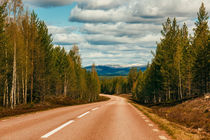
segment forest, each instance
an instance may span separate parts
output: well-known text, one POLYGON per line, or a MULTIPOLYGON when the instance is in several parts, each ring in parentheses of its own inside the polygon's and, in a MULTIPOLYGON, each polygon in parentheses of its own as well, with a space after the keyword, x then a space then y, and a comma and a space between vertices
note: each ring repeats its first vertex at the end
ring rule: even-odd
POLYGON ((91 71, 87 71, 81 67, 81 59, 78 46, 74 45, 70 51, 66 52, 63 47, 55 46, 54 47, 52 38, 44 21, 40 20, 34 11, 30 12, 24 9, 24 6, 21 0, 0 1, 0 107, 9 108, 13 109, 18 105, 44 102, 46 97, 51 96, 59 96, 68 97, 72 99, 85 100, 88 102, 96 101, 99 97, 100 89, 100 82, 93 64, 91 71))
POLYGON ((168 18, 166 22, 162 24, 161 39, 157 46, 156 52, 152 52, 153 58, 151 62, 147 65, 147 69, 143 72, 133 68, 130 71, 127 78, 124 79, 125 82, 120 82, 122 78, 107 79, 103 79, 101 88, 104 93, 118 94, 121 93, 132 93, 133 99, 141 103, 149 104, 172 103, 189 99, 204 95, 204 94, 209 93, 210 83, 210 74, 209 70, 210 66, 210 31, 208 25, 209 17, 203 2, 197 14, 197 18, 195 21, 195 27, 193 30, 194 35, 189 35, 188 26, 184 23, 181 27, 177 22, 176 18, 172 19, 168 18), (121 87, 119 91, 117 87, 121 87), (126 89, 128 90, 121 90, 126 89))

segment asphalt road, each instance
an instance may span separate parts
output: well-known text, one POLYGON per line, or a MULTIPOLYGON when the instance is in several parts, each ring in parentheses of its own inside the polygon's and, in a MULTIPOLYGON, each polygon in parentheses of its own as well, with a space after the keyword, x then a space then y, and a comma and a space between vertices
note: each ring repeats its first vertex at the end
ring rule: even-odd
POLYGON ((37 140, 41 139, 64 140, 168 140, 170 139, 164 131, 162 131, 142 113, 136 109, 123 98, 115 96, 109 96, 111 99, 108 101, 67 107, 57 108, 55 109, 28 114, 2 119, 0 121, 0 140, 37 140))

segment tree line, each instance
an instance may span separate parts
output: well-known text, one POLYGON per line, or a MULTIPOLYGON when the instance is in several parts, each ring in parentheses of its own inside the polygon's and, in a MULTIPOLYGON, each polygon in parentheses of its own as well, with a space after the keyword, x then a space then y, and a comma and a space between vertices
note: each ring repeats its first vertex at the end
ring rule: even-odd
POLYGON ((185 23, 181 28, 178 24, 175 17, 172 21, 169 17, 163 25, 163 28, 161 32, 162 36, 161 41, 157 44, 157 48, 155 53, 153 53, 154 58, 152 60, 151 64, 148 64, 146 72, 139 71, 137 79, 136 86, 133 92, 133 97, 140 102, 145 103, 154 104, 161 103, 165 103, 179 101, 192 97, 201 96, 209 92, 210 84, 210 75, 209 71, 210 65, 210 33, 208 25, 208 21, 209 17, 205 7, 203 3, 202 4, 197 15, 198 16, 195 22, 194 36, 189 35, 187 26, 185 23))
POLYGON ((100 85, 94 64, 90 72, 82 68, 81 63, 81 58, 79 53, 79 49, 75 44, 69 52, 67 52, 62 48, 58 46, 54 46, 52 42, 52 38, 44 21, 39 19, 34 11, 30 13, 27 9, 26 11, 21 0, 6 0, 0 2, 0 106, 13 108, 17 105, 22 104, 44 102, 46 96, 59 95, 71 97, 73 99, 80 99, 89 101, 93 101, 97 100, 100 92, 100 85))
POLYGON ((101 92, 107 94, 121 94, 132 93, 135 88, 138 75, 138 71, 136 67, 132 67, 129 71, 129 72, 128 76, 109 77, 102 77, 101 80, 101 92))
POLYGON ((210 71, 209 73, 210 65, 210 31, 208 25, 209 16, 203 3, 202 4, 197 15, 198 16, 195 22, 194 35, 189 35, 187 26, 185 22, 181 28, 178 24, 175 17, 172 21, 169 17, 166 22, 162 24, 163 28, 161 32, 162 36, 160 41, 157 45, 156 52, 152 52, 153 56, 151 63, 147 65, 147 68, 143 73, 140 69, 139 72, 136 68, 132 68, 129 73, 127 78, 122 78, 114 77, 116 78, 102 80, 102 84, 101 88, 103 93, 113 94, 122 93, 132 93, 133 98, 139 102, 143 103, 152 104, 167 103, 171 103, 188 99, 194 97, 201 96, 209 92, 210 84, 210 71))
POLYGON ((107 77, 101 78, 101 93, 108 94, 117 94, 128 93, 128 90, 127 86, 128 82, 126 77, 124 77, 120 76, 120 77, 109 78, 107 77))

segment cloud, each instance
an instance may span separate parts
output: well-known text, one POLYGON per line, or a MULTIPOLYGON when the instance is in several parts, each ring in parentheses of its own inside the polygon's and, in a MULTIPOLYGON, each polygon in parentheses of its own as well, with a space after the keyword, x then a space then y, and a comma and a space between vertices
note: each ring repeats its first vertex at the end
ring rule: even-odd
POLYGON ((77 22, 94 23, 114 23, 118 22, 135 23, 160 23, 162 19, 161 17, 149 17, 134 15, 133 10, 134 9, 130 9, 126 6, 122 6, 117 8, 106 10, 98 9, 94 10, 86 9, 79 8, 77 5, 71 12, 71 14, 69 20, 73 22, 77 22))
POLYGON ((160 31, 162 28, 162 23, 166 21, 167 17, 173 18, 176 17, 179 25, 181 26, 184 22, 188 25, 189 33, 193 34, 194 23, 196 18, 199 7, 203 1, 209 13, 210 13, 210 5, 209 0, 142 0, 23 0, 26 2, 38 6, 47 8, 51 7, 68 5, 73 3, 76 5, 70 12, 69 21, 75 24, 71 26, 60 27, 52 25, 48 25, 50 34, 52 33, 55 45, 62 45, 66 50, 70 50, 73 44, 77 44, 79 46, 82 59, 83 65, 89 65, 94 62, 97 64, 146 64, 151 60, 152 56, 151 51, 155 51, 156 46, 156 42, 159 42, 161 37, 160 31), (78 23, 82 26, 73 26, 78 23))
POLYGON ((128 3, 127 0, 23 0, 24 2, 41 7, 45 7, 49 8, 50 7, 54 7, 68 5, 74 2, 78 3, 79 7, 89 9, 105 9, 103 10, 107 9, 114 8, 122 5, 128 3))
POLYGON ((53 7, 62 6, 70 4, 76 0, 22 0, 26 3, 28 3, 36 6, 43 7, 53 7))
POLYGON ((159 32, 161 30, 161 26, 160 25, 150 24, 129 24, 121 22, 119 22, 115 24, 92 24, 88 23, 83 25, 85 26, 81 29, 82 31, 83 32, 89 34, 103 34, 108 35, 123 36, 136 36, 143 35, 148 33, 159 32))
POLYGON ((126 4, 129 2, 126 0, 87 0, 89 1, 83 0, 79 0, 81 1, 76 1, 78 2, 78 6, 83 9, 93 9, 91 10, 95 9, 93 10, 100 9, 107 10, 113 8, 115 8, 126 4))
POLYGON ((79 27, 73 26, 64 26, 60 27, 58 26, 48 25, 48 29, 51 34, 58 34, 67 33, 71 33, 75 31, 78 31, 79 29, 79 27))
MULTIPOLYGON (((108 0, 107 5, 103 4, 106 2, 101 2, 101 6, 99 3, 98 5, 98 0, 95 0, 95 4, 92 0, 90 1, 80 1, 78 5, 71 11, 71 14, 69 20, 74 22, 97 23, 114 23, 118 22, 135 23, 154 23, 158 24, 162 23, 164 18, 169 17, 176 17, 179 19, 183 20, 183 21, 193 17, 196 13, 198 10, 198 6, 200 6, 201 2, 200 0, 175 0, 177 1, 171 0, 158 0, 160 1, 154 0, 133 0, 127 1, 127 3, 123 1, 120 6, 114 6, 108 5, 113 2, 114 3, 119 4, 118 1, 114 2, 116 0, 108 0), (190 5, 191 6, 186 6, 186 5, 190 5)), ((206 7, 210 7, 210 3, 207 3, 207 0, 202 0, 206 3, 206 7)))

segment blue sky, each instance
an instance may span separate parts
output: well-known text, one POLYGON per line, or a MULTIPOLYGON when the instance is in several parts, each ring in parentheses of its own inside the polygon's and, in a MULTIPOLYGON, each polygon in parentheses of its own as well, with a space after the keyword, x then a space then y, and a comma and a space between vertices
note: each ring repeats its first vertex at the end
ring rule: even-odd
POLYGON ((193 34, 192 30, 194 27, 194 23, 196 16, 196 14, 200 6, 202 1, 204 2, 208 12, 210 13, 210 3, 207 3, 208 0, 157 0, 90 0, 23 0, 25 4, 30 10, 34 9, 40 19, 45 21, 51 34, 52 34, 54 45, 59 45, 63 47, 68 51, 70 50, 73 44, 77 44, 79 46, 82 59, 82 65, 85 66, 95 63, 97 65, 115 64, 126 65, 146 65, 152 58, 151 51, 155 51, 156 47, 156 42, 159 42, 161 36, 160 32, 162 23, 169 17, 172 18, 176 17, 180 26, 185 22, 188 26, 189 32, 193 34))
POLYGON ((30 8, 30 9, 35 11, 38 15, 38 16, 40 19, 45 21, 48 25, 63 26, 71 26, 69 25, 75 26, 73 25, 77 26, 78 24, 79 23, 69 22, 69 18, 71 10, 76 6, 76 3, 74 3, 67 5, 63 6, 47 8, 43 7, 36 7, 30 8))

